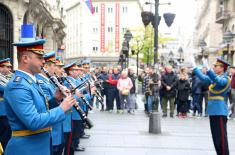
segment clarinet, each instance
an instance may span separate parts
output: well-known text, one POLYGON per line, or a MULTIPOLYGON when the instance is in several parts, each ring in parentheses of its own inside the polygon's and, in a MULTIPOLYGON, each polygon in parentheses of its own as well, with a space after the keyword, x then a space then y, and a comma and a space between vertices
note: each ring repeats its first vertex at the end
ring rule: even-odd
MULTIPOLYGON (((99 102, 102 106, 104 106, 103 101, 104 103, 104 99, 98 90, 95 90, 96 97, 99 102)), ((88 81, 91 86, 95 86, 94 83, 95 82, 91 79, 89 80, 88 81)))
MULTIPOLYGON (((95 90, 95 96, 99 103, 100 103, 103 108, 104 106, 104 102, 103 104, 104 100, 102 96, 98 90, 95 90)), ((90 84, 88 85, 95 86, 93 82, 93 85, 90 80, 86 81, 90 84)), ((83 82, 82 78, 78 77, 82 80, 83 82)), ((91 78, 91 80, 92 80, 92 79, 91 78)))
MULTIPOLYGON (((78 112, 80 116, 83 121, 84 122, 85 122, 89 129, 93 127, 94 126, 90 119, 88 118, 87 118, 86 114, 84 112, 80 107, 78 103, 74 105, 73 106, 77 112, 78 112)), ((67 96, 66 92, 64 90, 59 87, 59 83, 58 83, 57 79, 56 79, 50 75, 48 71, 47 71, 42 67, 41 69, 46 75, 55 86, 59 89, 63 96, 67 96)))
MULTIPOLYGON (((75 91, 76 87, 75 84, 70 80, 69 79, 65 77, 65 79, 71 87, 73 91, 74 89, 75 91)), ((83 102, 83 104, 84 102, 86 106, 87 105, 90 110, 93 110, 93 108, 86 99, 82 96, 81 98, 83 102)))

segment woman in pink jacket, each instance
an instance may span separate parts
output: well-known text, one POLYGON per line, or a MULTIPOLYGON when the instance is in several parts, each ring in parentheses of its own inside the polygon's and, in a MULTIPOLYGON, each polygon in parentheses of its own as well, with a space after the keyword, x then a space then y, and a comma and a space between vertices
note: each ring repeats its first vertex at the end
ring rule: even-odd
POLYGON ((120 80, 119 78, 117 85, 117 88, 119 91, 121 106, 121 113, 124 113, 124 108, 127 107, 128 109, 128 113, 131 113, 131 107, 133 107, 129 104, 131 104, 130 100, 130 96, 129 94, 130 90, 133 86, 131 79, 128 76, 128 74, 126 70, 123 70, 121 74, 120 80))

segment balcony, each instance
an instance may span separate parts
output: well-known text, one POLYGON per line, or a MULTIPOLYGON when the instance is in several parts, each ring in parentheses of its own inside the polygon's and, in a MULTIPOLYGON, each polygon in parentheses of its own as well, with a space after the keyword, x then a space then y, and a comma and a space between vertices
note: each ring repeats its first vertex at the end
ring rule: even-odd
POLYGON ((227 18, 228 20, 230 16, 230 12, 225 10, 223 10, 221 11, 216 13, 216 23, 223 24, 223 23, 227 18))

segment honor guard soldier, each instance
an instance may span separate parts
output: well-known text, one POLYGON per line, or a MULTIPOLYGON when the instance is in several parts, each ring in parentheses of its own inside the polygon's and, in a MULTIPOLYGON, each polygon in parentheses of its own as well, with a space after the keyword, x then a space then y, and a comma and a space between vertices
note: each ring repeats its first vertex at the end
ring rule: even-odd
MULTIPOLYGON (((71 147, 70 150, 71 152, 76 151, 85 151, 85 148, 80 146, 79 145, 80 141, 80 137, 82 133, 83 123, 83 122, 80 116, 75 110, 76 109, 72 108, 72 136, 70 136, 70 141, 72 141, 71 147)), ((76 62, 71 62, 73 63, 67 64, 68 65, 64 66, 64 69, 67 75, 68 75, 67 78, 69 80, 76 86, 77 86, 80 84, 76 79, 78 75, 78 71, 76 71, 80 69, 77 66, 76 62)), ((84 95, 77 91, 76 92, 74 96, 79 103, 80 107, 83 107, 83 102, 81 99, 81 97, 84 95)), ((66 86, 71 88, 70 84, 66 82, 65 83, 66 86)), ((87 95, 86 99, 89 100, 88 96, 87 95)))
MULTIPOLYGON (((56 87, 52 84, 50 80, 45 74, 46 73, 42 73, 40 74, 36 74, 36 79, 37 77, 38 82, 44 93, 48 99, 49 100, 54 101, 49 105, 49 109, 51 109, 59 106, 59 105, 61 101, 55 100, 53 100, 56 89, 56 87)), ((63 151, 63 128, 62 123, 64 122, 60 122, 55 124, 52 126, 52 141, 53 151, 53 155, 62 155, 63 151)), ((54 75, 56 68, 56 54, 53 50, 52 52, 46 53, 43 57, 45 61, 44 65, 44 69, 48 71, 50 75, 54 75)))
MULTIPOLYGON (((24 155, 52 155, 51 144, 51 126, 58 123, 63 121, 65 118, 65 112, 71 108, 77 102, 70 96, 66 97, 62 103, 57 108, 49 109, 48 105, 51 101, 47 101, 44 93, 37 82, 35 75, 41 72, 41 68, 44 62, 43 55, 44 54, 43 45, 46 41, 43 39, 36 39, 35 33, 35 29, 33 25, 22 25, 21 30, 21 41, 12 45, 17 46, 17 50, 18 68, 12 78, 7 85, 5 89, 4 95, 4 99, 6 103, 6 111, 7 115, 12 131, 12 136, 8 143, 5 151, 5 155, 17 155, 15 154, 24 155)), ((62 95, 57 90, 55 94, 57 100, 60 100, 62 95)))
POLYGON ((8 123, 8 120, 6 115, 5 104, 3 97, 4 93, 4 89, 9 80, 6 76, 10 73, 11 69, 12 66, 10 62, 10 58, 5 58, 7 59, 0 60, 0 94, 0 142, 2 145, 4 150, 11 136, 11 131, 10 127, 8 123))
MULTIPOLYGON (((64 144, 63 148, 64 148, 63 154, 66 155, 74 154, 74 150, 70 150, 70 146, 71 144, 69 140, 70 136, 70 132, 72 137, 72 109, 68 111, 66 113, 66 118, 63 122, 63 127, 64 141, 63 139, 64 144)), ((62 61, 60 56, 57 56, 56 59, 56 68, 55 73, 57 77, 62 82, 64 82, 64 78, 66 78, 63 67, 64 67, 64 63, 62 61)))
POLYGON ((206 75, 202 73, 200 69, 198 67, 194 69, 194 73, 199 77, 199 79, 204 81, 210 84, 209 89, 209 95, 208 99, 207 112, 209 116, 210 124, 211 131, 214 144, 217 154, 218 155, 229 155, 228 141, 227 136, 227 125, 228 107, 226 101, 230 87, 230 78, 229 78, 227 73, 226 72, 229 65, 227 62, 219 58, 218 58, 215 64, 214 65, 213 70, 210 69, 206 60, 204 58, 204 64, 208 69, 207 73, 206 75))
MULTIPOLYGON (((78 75, 76 79, 78 83, 80 83, 86 80, 89 80, 85 78, 85 77, 84 75, 83 77, 85 70, 83 67, 82 63, 77 63, 78 71, 77 69, 78 75)), ((80 138, 83 139, 89 139, 90 137, 90 135, 85 134, 85 126, 82 126, 82 130, 81 128, 82 133, 80 134, 80 138)), ((90 105, 92 106, 92 102, 93 96, 90 96, 88 92, 86 91, 88 90, 84 90, 83 93, 85 95, 90 99, 88 100, 90 105)), ((89 111, 88 105, 84 104, 82 106, 84 113, 85 111, 87 116, 88 114, 88 109, 89 111)))

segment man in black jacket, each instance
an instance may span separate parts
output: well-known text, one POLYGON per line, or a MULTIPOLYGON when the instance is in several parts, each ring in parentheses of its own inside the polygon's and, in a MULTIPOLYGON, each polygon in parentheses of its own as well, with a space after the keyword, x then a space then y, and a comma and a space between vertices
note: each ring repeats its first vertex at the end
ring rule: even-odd
POLYGON ((169 65, 165 67, 166 73, 162 76, 161 80, 162 88, 162 96, 163 112, 163 117, 167 117, 167 106, 168 100, 170 103, 170 117, 173 117, 174 113, 174 104, 176 93, 176 89, 177 77, 175 73, 173 72, 172 68, 173 67, 169 65))

